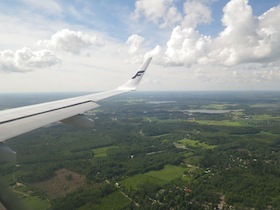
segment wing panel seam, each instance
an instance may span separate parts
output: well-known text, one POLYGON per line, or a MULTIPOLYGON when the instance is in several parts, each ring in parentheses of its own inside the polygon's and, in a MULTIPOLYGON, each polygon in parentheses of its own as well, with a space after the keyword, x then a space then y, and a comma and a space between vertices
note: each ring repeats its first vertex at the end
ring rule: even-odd
POLYGON ((0 125, 11 122, 18 120, 25 119, 30 117, 37 116, 43 114, 49 113, 55 111, 61 110, 67 108, 73 107, 79 105, 85 104, 90 102, 94 102, 91 100, 87 100, 89 101, 86 101, 70 105, 66 106, 53 109, 49 110, 36 113, 27 115, 20 117, 4 121, 0 122, 0 125))

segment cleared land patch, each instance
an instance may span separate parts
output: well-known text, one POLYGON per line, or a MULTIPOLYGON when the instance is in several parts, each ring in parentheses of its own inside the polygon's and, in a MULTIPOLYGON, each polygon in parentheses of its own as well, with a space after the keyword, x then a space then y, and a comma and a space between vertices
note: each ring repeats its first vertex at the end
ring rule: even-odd
POLYGON ((60 169, 55 172, 55 176, 52 178, 46 181, 41 182, 34 184, 33 185, 41 190, 46 193, 49 198, 53 199, 65 196, 67 194, 81 187, 85 184, 85 176, 73 172, 66 169, 60 169))

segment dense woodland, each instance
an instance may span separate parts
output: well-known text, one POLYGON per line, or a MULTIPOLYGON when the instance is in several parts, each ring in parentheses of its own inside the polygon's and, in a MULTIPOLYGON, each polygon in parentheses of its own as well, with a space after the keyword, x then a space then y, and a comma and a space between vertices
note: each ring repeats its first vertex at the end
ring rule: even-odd
MULTIPOLYGON (((89 113, 95 121, 94 129, 78 128, 61 124, 39 129, 7 141, 8 145, 18 153, 17 163, 0 164, 0 176, 30 208, 39 209, 194 209, 280 209, 280 128, 280 92, 255 92, 251 93, 231 92, 174 92, 138 93, 128 94, 99 102, 101 107, 89 113), (63 196, 52 198, 37 184, 53 178, 60 168, 85 176, 85 184, 63 196), (232 110, 219 113, 209 113, 204 110, 232 110), (29 200, 33 198, 39 199, 36 205, 29 200), (22 184, 25 188, 19 188, 18 183, 22 184), (40 206, 40 201, 47 204, 40 206), (192 113, 188 110, 199 110, 192 113)), ((0 96, 2 103, 0 107, 5 108, 11 104, 22 105, 20 101, 16 101, 17 96, 0 96)), ((62 96, 45 96, 37 101, 51 100, 62 96)), ((64 177, 71 184, 73 178, 71 174, 64 177)), ((29 99, 36 97, 28 95, 29 99)))

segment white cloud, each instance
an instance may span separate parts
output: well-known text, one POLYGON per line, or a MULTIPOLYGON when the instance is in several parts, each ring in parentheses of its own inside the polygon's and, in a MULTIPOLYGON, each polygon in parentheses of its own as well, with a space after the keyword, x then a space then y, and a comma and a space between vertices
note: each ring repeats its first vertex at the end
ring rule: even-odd
POLYGON ((211 22, 211 10, 204 4, 198 1, 191 0, 193 1, 186 1, 184 5, 184 11, 185 15, 182 23, 182 27, 185 28, 195 28, 200 24, 205 23, 207 24, 211 22))
POLYGON ((153 49, 149 51, 144 55, 144 59, 146 59, 150 57, 153 57, 154 60, 158 60, 159 59, 158 57, 161 51, 161 48, 158 44, 157 46, 153 48, 153 49))
POLYGON ((179 22, 182 18, 181 14, 178 11, 173 2, 175 0, 137 0, 135 4, 136 10, 135 8, 134 14, 134 18, 138 19, 142 16, 144 16, 154 23, 159 24, 160 27, 163 28, 167 27, 175 23, 179 22))
POLYGON ((129 60, 131 61, 125 60, 129 63, 138 64, 140 64, 149 57, 153 57, 153 63, 160 63, 162 59, 160 55, 161 51, 161 47, 158 45, 157 45, 153 48, 147 48, 148 44, 146 42, 145 44, 145 39, 143 37, 136 34, 133 34, 127 39, 126 44, 129 45, 128 52, 131 56, 129 60))
POLYGON ((183 28, 188 27, 196 28, 197 25, 204 23, 210 23, 212 18, 211 17, 211 11, 207 5, 207 4, 213 2, 210 0, 202 0, 198 1, 192 0, 186 0, 183 6, 183 13, 179 12, 173 0, 138 0, 135 4, 134 18, 138 19, 142 16, 146 17, 146 18, 154 23, 159 25, 160 28, 165 28, 170 26, 174 26, 174 24, 180 24, 183 28))
POLYGON ((135 34, 132 35, 127 39, 126 44, 130 45, 129 46, 129 51, 128 49, 129 54, 133 54, 137 52, 139 50, 145 39, 139 35, 135 34))
POLYGON ((173 25, 173 24, 178 22, 181 21, 182 17, 181 14, 180 14, 175 6, 173 6, 169 7, 166 11, 166 12, 163 17, 163 21, 160 26, 162 28, 169 27, 167 26, 173 25))
POLYGON ((210 37, 205 36, 201 35, 196 31, 192 28, 189 28, 183 29, 179 26, 175 27, 177 28, 174 28, 169 41, 167 43, 167 48, 165 52, 166 58, 166 62, 172 65, 182 65, 189 66, 200 61, 200 59, 203 59, 203 56, 208 53, 209 49, 208 49, 211 42, 211 41, 210 37))
POLYGON ((60 63, 61 62, 52 52, 47 50, 33 51, 31 49, 27 48, 24 48, 17 50, 14 52, 10 50, 1 51, 0 54, 0 71, 7 72, 25 72, 34 70, 40 68, 45 68, 53 66, 60 63))
POLYGON ((60 31, 59 31, 53 35, 52 36, 50 40, 45 40, 37 42, 39 46, 50 49, 68 52, 74 54, 78 54, 84 49, 92 46, 101 47, 105 44, 103 40, 97 36, 91 35, 86 34, 80 31, 71 31, 68 29, 64 29, 60 31))
POLYGON ((238 35, 244 35, 253 33, 256 26, 255 23, 255 17, 253 17, 252 13, 252 9, 248 4, 248 0, 232 0, 223 8, 224 15, 222 19, 222 23, 224 24, 225 28, 225 29, 222 33, 222 35, 228 35, 234 33, 238 33, 238 35))
POLYGON ((280 18, 279 14, 280 10, 279 6, 269 11, 264 15, 258 18, 252 15, 252 8, 248 5, 248 1, 240 0, 233 0, 228 3, 224 9, 224 13, 223 22, 225 26, 224 30, 216 40, 216 44, 212 58, 218 55, 218 62, 227 65, 234 65, 253 62, 260 63, 279 59, 280 37, 280 18), (263 24, 269 22, 272 24, 263 24))
POLYGON ((259 28, 257 29, 257 33, 260 38, 258 41, 258 45, 255 49, 255 54, 257 55, 262 54, 258 57, 268 60, 279 60, 280 56, 280 5, 277 7, 275 7, 271 9, 258 18, 259 22, 259 28))

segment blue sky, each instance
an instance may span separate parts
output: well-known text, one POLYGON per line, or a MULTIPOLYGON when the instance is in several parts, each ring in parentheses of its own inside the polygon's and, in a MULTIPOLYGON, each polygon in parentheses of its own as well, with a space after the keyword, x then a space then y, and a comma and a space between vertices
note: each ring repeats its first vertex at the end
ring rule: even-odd
POLYGON ((139 0, 135 1, 119 0, 114 1, 108 0, 56 0, 43 1, 31 0, 0 1, 0 19, 2 27, 0 29, 0 88, 2 92, 24 92, 97 91, 113 88, 126 80, 139 66, 146 57, 153 56, 153 62, 140 89, 146 90, 280 90, 280 0, 232 0, 228 1, 220 0, 139 0))

